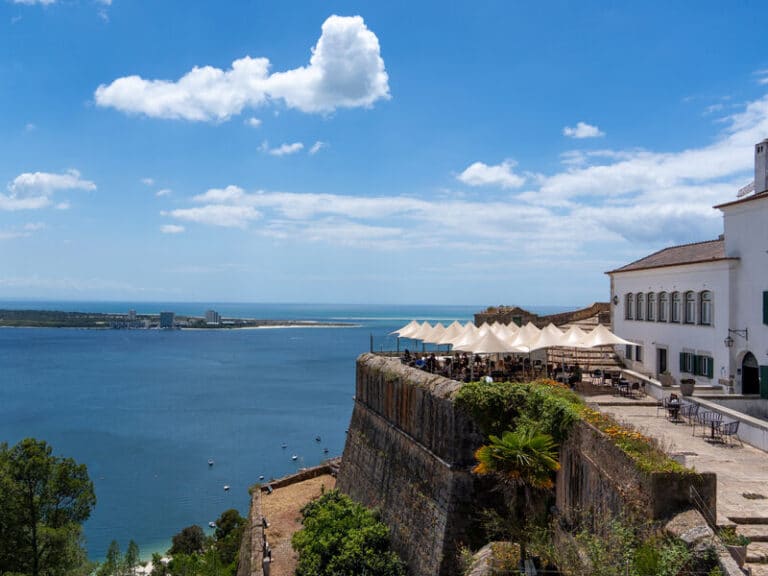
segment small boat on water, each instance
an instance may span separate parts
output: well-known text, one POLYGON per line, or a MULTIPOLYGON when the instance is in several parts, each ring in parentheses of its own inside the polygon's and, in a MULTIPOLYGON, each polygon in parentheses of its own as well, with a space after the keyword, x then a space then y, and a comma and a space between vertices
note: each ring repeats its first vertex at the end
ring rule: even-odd
POLYGON ((230 486, 228 485, 224 485, 223 487, 224 491, 228 491, 230 490, 230 486))
POLYGON ((320 441, 321 443, 321 438, 320 436, 316 436, 315 441, 319 443, 320 441))
POLYGON ((259 480, 264 480, 264 475, 260 475, 259 478, 259 480))
POLYGON ((214 465, 214 461, 213 459, 209 459, 208 462, 208 466, 211 467, 214 465))
POLYGON ((295 461, 298 459, 298 456, 294 454, 294 455, 291 456, 291 458, 294 462, 295 461))
POLYGON ((324 448, 323 451, 325 454, 329 453, 329 449, 328 448, 324 448))
POLYGON ((211 521, 208 524, 210 528, 216 528, 216 526, 215 522, 211 521))
POLYGON ((282 449, 283 449, 287 448, 287 444, 286 443, 282 443, 282 446, 281 444, 282 449))

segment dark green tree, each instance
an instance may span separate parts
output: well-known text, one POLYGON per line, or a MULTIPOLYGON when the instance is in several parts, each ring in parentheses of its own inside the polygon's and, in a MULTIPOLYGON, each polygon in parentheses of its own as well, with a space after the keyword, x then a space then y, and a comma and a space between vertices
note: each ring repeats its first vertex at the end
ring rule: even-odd
POLYGON ((122 559, 118 541, 112 540, 108 548, 105 560, 100 566, 97 572, 97 576, 121 576, 122 559))
POLYGON ((303 529, 293 535, 292 546, 300 554, 295 576, 355 576, 363 574, 367 576, 403 576, 405 572, 403 563, 389 547, 389 529, 377 519, 377 515, 333 489, 302 509, 303 529))
POLYGON ((202 552, 205 542, 205 536, 201 527, 197 525, 193 525, 184 528, 172 538, 172 546, 169 551, 170 555, 174 556, 178 554, 183 554, 190 555, 195 553, 202 552))
POLYGON ((125 569, 125 573, 131 576, 135 576, 136 568, 139 564, 140 560, 140 554, 139 547, 134 540, 130 540, 127 550, 123 559, 123 564, 125 569))
POLYGON ((222 513, 220 517, 216 520, 216 529, 214 534, 215 540, 214 546, 223 565, 236 565, 241 541, 246 520, 234 509, 229 509, 222 513))
POLYGON ((47 442, 26 438, 10 449, 6 444, 0 444, 0 485, 3 489, 3 496, 0 500, 0 573, 13 572, 28 574, 32 576, 55 576, 68 574, 87 563, 81 542, 81 524, 89 517, 96 500, 85 465, 79 465, 73 459, 54 456, 47 442))

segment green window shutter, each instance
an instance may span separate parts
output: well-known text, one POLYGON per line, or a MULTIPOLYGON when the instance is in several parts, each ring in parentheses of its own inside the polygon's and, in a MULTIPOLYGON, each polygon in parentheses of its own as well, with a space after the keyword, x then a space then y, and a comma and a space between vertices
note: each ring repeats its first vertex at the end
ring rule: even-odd
POLYGON ((763 294, 763 323, 767 325, 768 325, 768 291, 764 291, 763 294))
POLYGON ((706 360, 706 377, 711 378, 709 379, 713 378, 713 367, 714 363, 712 357, 707 357, 706 360))
POLYGON ((699 375, 700 373, 700 361, 701 357, 697 355, 693 355, 693 374, 695 375, 699 375))
POLYGON ((760 396, 764 399, 768 399, 768 366, 760 366, 760 396))
POLYGON ((682 352, 681 352, 679 356, 679 368, 680 372, 686 372, 686 353, 682 352))

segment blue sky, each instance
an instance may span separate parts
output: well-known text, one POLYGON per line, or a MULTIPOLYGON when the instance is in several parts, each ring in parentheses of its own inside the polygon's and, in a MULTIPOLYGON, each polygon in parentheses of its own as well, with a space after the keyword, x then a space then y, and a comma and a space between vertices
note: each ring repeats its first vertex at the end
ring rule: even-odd
POLYGON ((136 0, 0 0, 0 298, 202 301, 583 305, 608 298, 607 271, 667 245, 715 238, 722 230, 722 218, 711 206, 734 198, 737 190, 752 180, 753 144, 768 137, 768 53, 760 42, 768 12, 766 2, 513 2, 296 2, 136 0))

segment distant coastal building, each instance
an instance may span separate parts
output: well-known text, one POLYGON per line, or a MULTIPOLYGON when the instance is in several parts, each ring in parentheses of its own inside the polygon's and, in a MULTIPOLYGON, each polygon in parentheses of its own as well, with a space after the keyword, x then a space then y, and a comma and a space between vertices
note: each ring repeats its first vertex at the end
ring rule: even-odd
POLYGON ((768 395, 768 139, 755 145, 755 182, 739 190, 736 200, 714 206, 723 212, 724 232, 718 239, 666 248, 610 272, 614 332, 639 345, 626 347, 624 354, 627 364, 635 370, 654 375, 668 374, 676 379, 693 378, 698 384, 731 387, 736 393, 768 395))
POLYGON ((217 311, 213 310, 207 310, 205 313, 205 322, 208 324, 218 325, 221 323, 221 319, 220 315, 217 311))
POLYGON ((128 322, 134 322, 137 320, 137 316, 136 311, 132 309, 128 311, 128 313, 127 318, 128 322))
POLYGON ((174 312, 160 312, 159 317, 159 327, 165 329, 174 328, 174 322, 175 316, 174 312))

